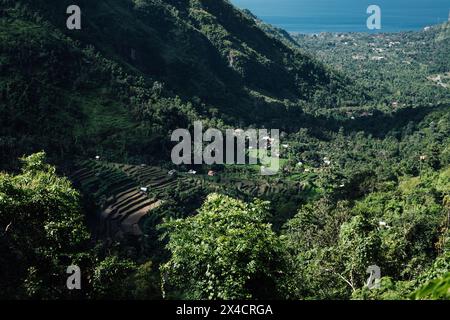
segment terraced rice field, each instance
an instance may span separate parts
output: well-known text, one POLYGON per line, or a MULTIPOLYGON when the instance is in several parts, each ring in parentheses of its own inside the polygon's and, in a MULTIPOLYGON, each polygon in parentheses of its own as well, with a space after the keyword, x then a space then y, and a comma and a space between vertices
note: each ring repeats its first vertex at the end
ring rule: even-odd
POLYGON ((76 171, 70 176, 76 185, 99 209, 92 218, 94 231, 97 237, 109 239, 122 239, 130 237, 142 237, 142 231, 140 225, 141 219, 163 204, 168 191, 174 191, 178 194, 191 194, 200 187, 209 192, 218 192, 238 194, 248 197, 256 197, 270 199, 271 195, 278 195, 283 194, 290 195, 302 192, 304 188, 303 184, 299 182, 276 180, 266 181, 258 178, 245 180, 222 177, 218 180, 204 175, 189 175, 185 173, 170 175, 168 171, 157 167, 142 165, 131 165, 92 160, 78 162, 76 171))
POLYGON ((72 179, 80 190, 91 198, 100 209, 95 218, 95 232, 98 237, 114 239, 120 239, 130 236, 139 237, 143 234, 139 224, 141 219, 163 203, 163 195, 166 190, 175 189, 180 193, 189 192, 197 185, 201 184, 201 181, 181 176, 170 176, 167 171, 156 167, 141 165, 140 166, 111 163, 100 161, 88 160, 77 163, 77 169, 72 175, 72 179))
POLYGON ((255 175, 255 178, 249 177, 245 178, 235 177, 230 177, 225 175, 220 177, 216 177, 198 176, 197 179, 201 179, 204 187, 210 191, 231 192, 234 194, 241 194, 250 197, 270 198, 273 195, 300 193, 305 190, 305 186, 304 181, 298 181, 278 179, 265 179, 258 175, 255 175))

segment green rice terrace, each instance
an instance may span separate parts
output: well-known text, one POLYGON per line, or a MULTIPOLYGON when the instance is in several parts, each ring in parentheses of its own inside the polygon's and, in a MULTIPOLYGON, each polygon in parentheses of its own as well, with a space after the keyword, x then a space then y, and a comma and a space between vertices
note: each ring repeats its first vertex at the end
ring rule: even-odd
POLYGON ((241 176, 225 175, 214 172, 214 174, 196 174, 192 172, 178 172, 144 164, 137 165, 121 164, 91 159, 77 162, 75 170, 71 175, 71 179, 87 198, 87 202, 92 203, 95 209, 89 218, 94 233, 98 238, 116 239, 139 238, 143 235, 142 226, 143 218, 162 205, 167 199, 171 199, 171 193, 176 192, 181 199, 185 196, 198 194, 199 196, 211 192, 221 192, 245 199, 256 197, 264 199, 271 199, 275 195, 282 196, 297 195, 306 189, 304 182, 279 179, 265 178, 255 179, 249 176, 247 180, 241 176))
POLYGON ((140 236, 142 233, 138 223, 149 212, 162 204, 162 194, 164 190, 175 188, 180 192, 190 192, 191 188, 200 182, 188 178, 171 176, 165 171, 159 168, 142 165, 138 166, 110 163, 102 161, 87 160, 78 163, 78 170, 73 173, 73 179, 80 188, 93 199, 100 209, 100 213, 97 217, 96 232, 97 236, 105 236, 109 238, 122 238, 126 235, 140 236))

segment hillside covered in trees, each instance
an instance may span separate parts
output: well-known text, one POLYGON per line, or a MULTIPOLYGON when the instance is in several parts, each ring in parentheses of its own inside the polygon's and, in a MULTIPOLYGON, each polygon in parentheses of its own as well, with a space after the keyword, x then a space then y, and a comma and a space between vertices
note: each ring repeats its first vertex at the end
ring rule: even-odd
POLYGON ((51 149, 63 159, 68 152, 90 154, 89 146, 96 145, 98 154, 103 151, 113 157, 148 159, 146 149, 164 148, 163 137, 176 128, 189 126, 194 118, 212 122, 214 127, 260 125, 268 125, 279 128, 297 127, 304 117, 301 105, 308 102, 323 103, 318 97, 326 97, 330 106, 342 98, 352 99, 360 96, 343 75, 331 70, 312 58, 284 45, 259 29, 253 21, 224 1, 80 1, 79 5, 83 7, 83 28, 79 31, 67 30, 64 12, 71 1, 11 1, 3 0, 1 10, 2 98, 2 153, 16 158, 26 152, 51 149), (52 138, 47 135, 48 129, 52 131, 52 138))
POLYGON ((292 35, 263 23, 249 11, 238 10, 226 0, 78 0, 82 13, 82 30, 67 30, 65 11, 72 1, 40 0, 0 0, 0 299, 450 299, 450 26, 445 23, 420 32, 369 35, 349 34, 292 35), (170 161, 172 130, 191 127, 200 119, 205 127, 222 129, 275 128, 281 130, 280 172, 272 176, 262 176, 257 165, 175 165, 170 161), (67 269, 72 264, 81 269, 83 290, 66 290, 67 269), (377 288, 367 288, 368 267, 376 265, 382 272, 377 288))
POLYGON ((306 52, 314 53, 322 61, 338 70, 345 70, 349 77, 361 84, 370 95, 375 98, 370 106, 387 112, 407 106, 432 106, 437 104, 448 103, 449 74, 450 62, 448 55, 450 51, 450 22, 435 26, 427 27, 422 31, 416 32, 382 33, 373 35, 359 33, 351 33, 333 34, 325 33, 313 35, 292 35, 299 47, 306 52))

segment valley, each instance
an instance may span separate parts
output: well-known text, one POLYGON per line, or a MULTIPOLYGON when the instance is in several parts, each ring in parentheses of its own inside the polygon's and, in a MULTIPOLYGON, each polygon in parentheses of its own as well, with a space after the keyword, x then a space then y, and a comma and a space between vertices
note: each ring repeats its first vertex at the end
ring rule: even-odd
POLYGON ((266 24, 247 10, 240 10, 224 0, 78 0, 83 19, 81 29, 66 27, 68 0, 0 0, 0 252, 0 299, 123 299, 230 300, 234 299, 335 300, 446 299, 450 267, 450 87, 450 24, 445 22, 422 31, 379 34, 347 33, 291 34, 266 24), (261 159, 255 148, 239 152, 260 163, 176 163, 170 158, 177 142, 170 137, 178 128, 195 137, 197 121, 222 133, 237 129, 280 130, 280 150, 266 146, 267 155, 277 154, 280 166, 276 174, 262 175, 261 159), (83 291, 67 290, 64 285, 68 265, 78 265, 83 273, 83 291), (366 269, 375 265, 381 269, 380 288, 368 289, 366 269))

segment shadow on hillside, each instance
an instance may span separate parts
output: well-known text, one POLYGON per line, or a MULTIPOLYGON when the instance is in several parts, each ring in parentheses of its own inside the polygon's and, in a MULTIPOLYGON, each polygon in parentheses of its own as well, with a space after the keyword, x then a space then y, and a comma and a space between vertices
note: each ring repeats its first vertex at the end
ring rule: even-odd
POLYGON ((391 114, 387 114, 379 112, 375 112, 373 116, 344 122, 343 126, 350 129, 353 131, 363 131, 374 136, 374 137, 383 138, 388 134, 404 128, 411 123, 417 125, 425 119, 429 115, 439 112, 450 112, 450 105, 441 105, 430 107, 426 107, 406 108, 391 114))
POLYGON ((443 113, 450 112, 450 105, 446 104, 430 107, 424 107, 406 108, 390 114, 384 113, 380 111, 374 111, 372 116, 362 117, 354 119, 349 119, 343 120, 321 117, 317 117, 308 119, 312 123, 312 134, 318 133, 323 130, 327 130, 338 131, 341 127, 344 128, 346 133, 357 132, 363 132, 378 138, 383 138, 387 135, 400 131, 410 124, 416 126, 428 116, 432 114, 441 112, 443 113))

